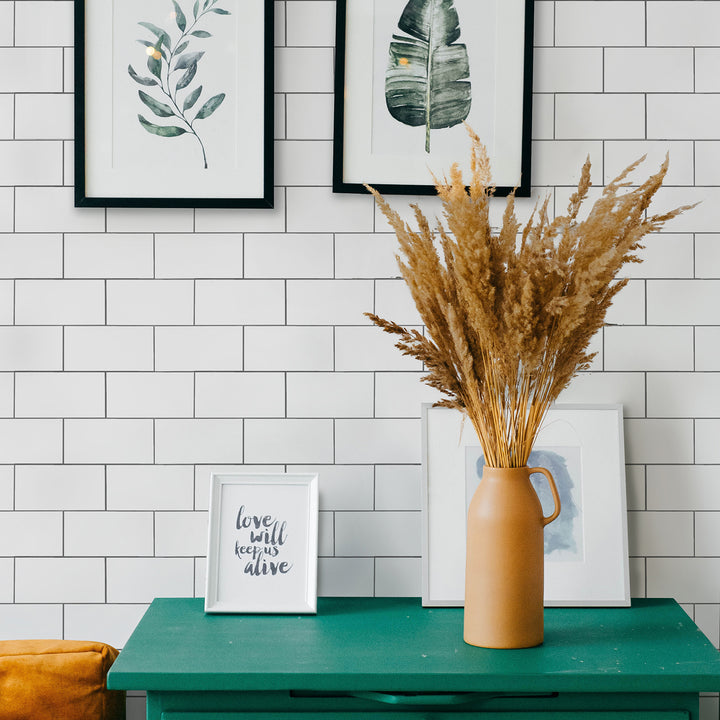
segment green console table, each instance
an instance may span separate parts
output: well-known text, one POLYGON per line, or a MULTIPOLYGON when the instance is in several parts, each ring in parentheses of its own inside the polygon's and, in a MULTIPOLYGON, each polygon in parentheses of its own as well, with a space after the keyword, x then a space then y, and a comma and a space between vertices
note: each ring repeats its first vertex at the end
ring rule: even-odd
POLYGON ((720 654, 673 600, 635 600, 630 608, 554 608, 545 611, 545 644, 526 650, 486 650, 465 645, 462 638, 462 609, 422 608, 419 599, 319 599, 316 616, 204 615, 202 599, 167 599, 155 599, 110 671, 107 684, 110 689, 147 691, 147 720, 647 720, 698 720, 698 693, 720 691, 720 654))

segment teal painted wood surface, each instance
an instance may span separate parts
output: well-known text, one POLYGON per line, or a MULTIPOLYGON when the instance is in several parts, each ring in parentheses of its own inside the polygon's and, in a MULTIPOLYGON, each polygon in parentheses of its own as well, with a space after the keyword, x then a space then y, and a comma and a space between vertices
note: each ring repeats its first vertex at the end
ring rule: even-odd
POLYGON ((554 608, 545 610, 545 642, 541 647, 519 650, 489 650, 467 646, 462 639, 462 609, 421 607, 419 599, 343 598, 319 598, 317 616, 204 615, 202 599, 155 599, 109 673, 108 686, 112 689, 179 691, 256 691, 279 690, 410 692, 639 692, 643 693, 712 692, 720 690, 720 654, 673 600, 635 600, 631 608, 554 608))

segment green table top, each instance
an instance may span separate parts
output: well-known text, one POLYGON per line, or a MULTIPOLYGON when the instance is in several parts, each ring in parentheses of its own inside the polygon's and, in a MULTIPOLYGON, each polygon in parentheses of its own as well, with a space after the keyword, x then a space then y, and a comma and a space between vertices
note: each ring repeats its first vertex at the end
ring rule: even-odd
POLYGON ((418 598, 318 598, 318 615, 205 615, 202 598, 159 598, 153 602, 109 672, 108 687, 112 689, 166 691, 190 690, 223 691, 273 690, 449 692, 483 691, 564 692, 712 692, 720 690, 720 654, 673 599, 634 600, 631 608, 554 608, 545 610, 545 643, 537 648, 517 650, 490 650, 469 646, 462 641, 462 608, 423 608, 418 598))

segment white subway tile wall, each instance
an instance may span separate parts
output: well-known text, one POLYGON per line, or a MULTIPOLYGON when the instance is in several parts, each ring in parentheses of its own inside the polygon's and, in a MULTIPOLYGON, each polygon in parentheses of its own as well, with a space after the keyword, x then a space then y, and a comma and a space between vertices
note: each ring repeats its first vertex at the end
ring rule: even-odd
MULTIPOLYGON (((370 310, 421 329, 421 322, 395 265, 396 240, 369 196, 332 194, 331 175, 335 3, 330 0, 276 0, 276 188, 274 209, 78 209, 73 207, 73 3, 69 0, 0 0, 0 267, 0 637, 92 637, 121 647, 153 596, 203 594, 209 473, 216 470, 311 471, 320 473, 320 595, 417 595, 420 591, 420 404, 438 399, 422 382, 420 363, 400 355, 362 313, 370 310)), ((644 263, 627 269, 632 281, 618 298, 606 329, 592 341, 598 358, 563 394, 564 402, 618 402, 624 404, 632 587, 633 596, 669 595, 681 601, 715 644, 720 643, 720 49, 720 0, 537 0, 534 58, 533 198, 517 202, 523 220, 539 199, 552 192, 551 212, 563 212, 584 159, 590 156, 596 189, 645 152, 649 161, 635 177, 651 172, 669 151, 671 167, 656 209, 703 201, 700 206, 647 239, 644 263)), ((702 717, 717 716, 717 698, 704 698, 702 717)), ((128 717, 142 718, 142 698, 131 697, 128 717)), ((404 218, 412 198, 391 197, 404 218)), ((421 197, 420 205, 435 215, 438 202, 421 197)))

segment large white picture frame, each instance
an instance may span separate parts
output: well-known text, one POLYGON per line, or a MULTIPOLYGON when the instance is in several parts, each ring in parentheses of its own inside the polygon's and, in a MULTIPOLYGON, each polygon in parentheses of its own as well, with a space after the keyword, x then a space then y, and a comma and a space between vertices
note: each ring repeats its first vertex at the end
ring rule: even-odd
MULTIPOLYGON (((621 405, 554 405, 549 411, 531 455, 529 466, 556 465, 551 468, 560 492, 563 507, 559 518, 545 529, 545 606, 626 606, 630 604, 625 468, 621 405)), ((457 411, 425 404, 422 410, 423 451, 423 561, 422 598, 424 606, 462 606, 464 602, 465 552, 467 506, 478 481, 482 463, 482 451, 472 424, 457 411)), ((545 504, 543 484, 537 483, 545 515, 549 515, 552 508, 551 497, 545 504)))
POLYGON ((244 474, 212 473, 211 478, 205 612, 213 613, 315 613, 317 592, 318 486, 318 474, 244 474))

